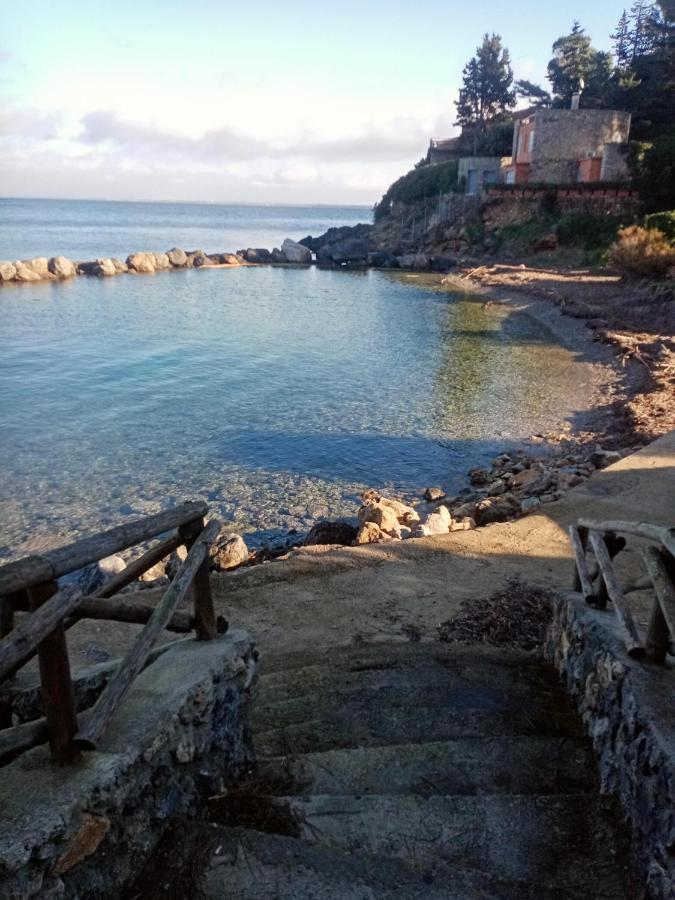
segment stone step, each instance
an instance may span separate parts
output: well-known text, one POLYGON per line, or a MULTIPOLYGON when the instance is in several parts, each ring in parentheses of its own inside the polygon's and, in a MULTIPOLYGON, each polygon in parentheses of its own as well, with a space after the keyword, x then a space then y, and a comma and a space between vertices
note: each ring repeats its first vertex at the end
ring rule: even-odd
POLYGON ((427 871, 440 864, 471 869, 505 879, 557 884, 580 891, 588 890, 589 883, 611 886, 615 898, 624 896, 625 886, 621 863, 628 861, 628 847, 623 835, 617 836, 618 811, 610 798, 587 795, 544 796, 491 795, 481 796, 359 796, 315 795, 308 798, 288 797, 273 801, 287 809, 300 826, 299 837, 306 841, 345 852, 396 858, 427 871))
POLYGON ((203 897, 218 900, 227 897, 236 897, 240 900, 420 900, 575 900, 621 900, 631 895, 623 891, 616 893, 614 878, 596 885, 588 881, 583 892, 553 884, 549 878, 543 883, 511 881, 458 867, 408 865, 404 860, 349 853, 284 836, 268 834, 236 828, 219 828, 214 835, 215 851, 199 885, 203 897))
POLYGON ((409 744, 325 751, 319 753, 278 757, 258 761, 255 781, 268 792, 308 796, 312 794, 395 795, 411 794, 424 797, 435 795, 468 795, 492 793, 531 794, 580 793, 595 791, 597 779, 591 745, 587 739, 533 736, 479 738, 421 744, 409 744))

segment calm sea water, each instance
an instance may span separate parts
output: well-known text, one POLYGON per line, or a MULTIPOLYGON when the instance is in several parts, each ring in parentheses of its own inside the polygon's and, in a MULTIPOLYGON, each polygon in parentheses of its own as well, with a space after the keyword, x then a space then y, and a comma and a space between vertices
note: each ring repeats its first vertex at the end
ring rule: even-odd
POLYGON ((62 255, 77 260, 105 257, 126 258, 130 253, 143 250, 164 251, 175 246, 190 250, 202 249, 208 252, 230 252, 247 247, 265 247, 271 249, 288 237, 298 240, 310 234, 317 236, 331 226, 351 225, 372 220, 372 209, 365 207, 292 207, 213 204, 114 202, 0 199, 0 260, 62 255))
MULTIPOLYGON (((0 554, 6 556, 64 542, 73 536, 189 498, 205 497, 217 514, 254 539, 308 528, 319 516, 355 513, 357 493, 368 485, 398 492, 420 492, 426 484, 462 485, 468 468, 491 459, 496 449, 559 421, 584 402, 586 370, 536 321, 466 297, 440 292, 430 278, 385 273, 262 268, 183 270, 149 276, 130 276, 2 287, 0 297, 0 554)), ((67 243, 56 223, 47 240, 35 222, 17 257, 58 249, 73 256, 118 251, 104 225, 86 217, 87 225, 72 229, 67 243)), ((165 240, 153 240, 144 203, 137 236, 124 247, 185 245, 228 246, 227 240, 212 240, 182 237, 195 225, 161 222, 165 240)), ((317 210, 301 210, 279 233, 321 232, 317 210)), ((275 209, 272 223, 263 216, 255 234, 273 234, 282 213, 275 209)), ((229 244, 273 243, 241 236, 229 244)), ((330 223, 352 214, 337 210, 330 223)), ((196 207, 206 217, 214 210, 196 207)))

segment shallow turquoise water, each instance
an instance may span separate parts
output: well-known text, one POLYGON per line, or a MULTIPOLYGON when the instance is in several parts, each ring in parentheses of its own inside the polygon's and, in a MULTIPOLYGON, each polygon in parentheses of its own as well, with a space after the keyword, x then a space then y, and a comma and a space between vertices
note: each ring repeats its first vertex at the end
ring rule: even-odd
POLYGON ((374 272, 270 268, 181 270, 163 274, 4 287, 0 292, 0 553, 23 551, 188 498, 206 497, 215 511, 245 532, 261 534, 307 528, 318 515, 354 513, 356 492, 367 485, 417 493, 428 484, 462 485, 467 469, 492 457, 496 449, 557 422, 583 403, 585 371, 535 320, 469 299, 429 289, 424 279, 374 272))

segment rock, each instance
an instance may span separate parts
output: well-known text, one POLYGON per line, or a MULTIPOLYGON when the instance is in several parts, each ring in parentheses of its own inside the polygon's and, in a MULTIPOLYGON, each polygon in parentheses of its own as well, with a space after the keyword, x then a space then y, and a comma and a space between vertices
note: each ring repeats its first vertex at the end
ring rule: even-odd
POLYGON ((384 505, 380 502, 369 500, 359 509, 358 516, 360 523, 374 522, 383 531, 387 534, 393 537, 400 538, 400 530, 399 523, 394 511, 389 507, 384 505))
POLYGON ((600 448, 591 454, 591 463, 598 469, 603 469, 621 460, 621 454, 616 451, 607 450, 600 448))
POLYGON ((520 472, 513 475, 508 479, 508 485, 511 490, 519 490, 531 495, 543 493, 550 488, 554 481, 554 474, 550 471, 535 467, 529 467, 520 472))
POLYGON ((412 536, 412 529, 404 525, 400 525, 400 534, 402 541, 412 536))
POLYGON ((398 522, 409 526, 420 522, 420 517, 415 509, 399 500, 386 498, 382 496, 376 491, 371 489, 363 492, 361 496, 365 502, 371 501, 382 505, 392 510, 396 516, 398 522))
POLYGON ((204 250, 198 250, 191 251, 186 251, 186 261, 185 266, 189 268, 195 267, 195 260, 203 258, 206 260, 207 256, 204 250))
POLYGON ((128 256, 126 262, 129 269, 134 272, 150 274, 155 272, 155 257, 153 253, 149 252, 138 252, 128 256))
POLYGON ((460 519, 455 519, 451 522, 449 530, 451 532, 476 529, 476 524, 473 518, 467 516, 460 519))
POLYGON ((397 257, 397 264, 399 268, 404 269, 411 269, 414 267, 415 255, 413 254, 404 254, 397 257))
POLYGON ((167 270, 171 268, 172 264, 169 259, 168 254, 164 253, 158 253, 153 253, 155 264, 155 270, 167 270))
POLYGON ((375 522, 368 521, 361 526, 354 540, 354 545, 361 545, 371 543, 375 543, 383 540, 390 539, 375 522))
POLYGON ((207 267, 213 265, 213 262, 207 254, 201 253, 195 253, 190 256, 192 267, 196 268, 207 267))
POLYGON ((272 262, 275 264, 287 264, 289 261, 284 253, 278 248, 274 248, 271 255, 272 257, 272 262))
POLYGON ((98 277, 111 277, 117 275, 117 271, 111 259, 107 258, 105 259, 97 259, 94 266, 92 273, 98 277))
POLYGON ((246 543, 240 535, 234 534, 226 534, 218 537, 213 546, 211 552, 212 563, 214 568, 221 571, 229 570, 237 567, 249 561, 249 552, 246 543))
POLYGON ((257 264, 268 264, 272 262, 272 256, 270 251, 264 248, 248 248, 242 252, 246 262, 257 264))
POLYGON ((51 874, 55 876, 60 876, 68 871, 95 852, 107 834, 111 824, 108 818, 88 812, 82 812, 79 828, 70 840, 66 849, 55 861, 51 874))
POLYGON ((442 499, 446 496, 445 492, 439 487, 427 487, 424 492, 424 497, 426 501, 433 502, 442 499))
POLYGON ((63 256, 49 258, 48 265, 49 272, 56 277, 64 279, 74 277, 76 274, 76 268, 74 262, 63 256))
POLYGON ((114 267, 117 274, 122 274, 128 272, 128 267, 125 263, 120 260, 116 258, 112 258, 111 261, 114 267))
POLYGON ((507 489, 506 483, 502 479, 497 479, 488 486, 487 491, 488 496, 494 496, 505 493, 507 489))
POLYGON ((154 582, 161 578, 164 578, 166 574, 166 564, 162 559, 141 575, 138 580, 144 583, 149 583, 154 582))
POLYGON ((475 519, 476 515, 476 502, 467 502, 454 508, 452 512, 453 517, 461 519, 467 517, 475 519))
POLYGON ((415 538, 431 536, 432 532, 430 528, 426 525, 420 523, 412 532, 411 537, 415 538))
POLYGON ((340 521, 326 521, 315 524, 310 530, 303 543, 306 546, 323 544, 344 545, 342 546, 351 545, 357 537, 358 529, 346 522, 340 521))
POLYGON ((468 474, 470 480, 473 485, 480 486, 486 485, 490 483, 491 479, 490 475, 487 470, 479 468, 471 469, 468 474))
POLYGON ((8 261, 0 262, 0 282, 11 281, 15 279, 16 273, 16 268, 14 264, 8 261))
POLYGON ((235 266, 240 266, 244 261, 242 258, 235 254, 229 253, 222 253, 221 256, 221 263, 226 265, 235 266))
POLYGON ((165 565, 165 575, 172 581, 175 577, 187 556, 187 549, 183 546, 179 546, 170 556, 165 565))
POLYGON ((312 260, 312 251, 302 244, 287 238, 282 242, 281 251, 290 263, 303 264, 311 264, 312 260))
POLYGON ((325 265, 367 265, 369 252, 368 241, 354 236, 345 240, 323 246, 316 253, 316 262, 325 265))
POLYGON ((171 266, 176 267, 185 267, 187 260, 187 255, 184 250, 175 247, 167 251, 166 255, 171 266))
POLYGON ((122 571, 126 568, 126 562, 120 555, 113 555, 84 567, 78 574, 77 581, 78 586, 84 594, 90 594, 95 592, 114 576, 122 571))
POLYGON ((14 262, 15 271, 14 280, 20 282, 35 282, 41 280, 41 276, 38 274, 31 268, 21 261, 14 262))
POLYGON ((444 256, 430 257, 429 264, 430 269, 435 272, 446 273, 451 271, 456 265, 456 260, 453 258, 444 256))
POLYGON ((489 497, 479 501, 476 505, 475 510, 475 521, 478 526, 482 526, 490 523, 507 521, 516 517, 520 514, 520 503, 516 497, 511 493, 507 493, 500 496, 494 497, 489 497))
POLYGON ((322 235, 316 238, 308 236, 298 242, 315 253, 320 249, 326 246, 339 243, 349 239, 359 238, 366 241, 370 238, 373 228, 371 224, 360 223, 354 226, 345 226, 331 227, 322 235))
POLYGON ((452 522, 452 518, 446 506, 439 506, 437 510, 429 515, 422 524, 427 528, 429 534, 448 534, 452 522))
POLYGON ((396 256, 391 252, 384 250, 379 250, 369 253, 367 263, 370 265, 377 268, 398 268, 398 261, 396 256))
POLYGON ((41 257, 23 261, 26 266, 37 274, 42 279, 48 279, 51 275, 49 268, 49 260, 45 257, 41 257))
POLYGON ((413 268, 417 270, 426 270, 430 269, 430 264, 428 256, 422 253, 417 253, 414 257, 413 264, 413 268))
POLYGON ((528 497, 522 500, 520 506, 522 514, 527 514, 533 511, 541 506, 541 501, 538 497, 532 496, 533 497, 528 497))
POLYGON ((584 481, 583 477, 574 472, 561 471, 558 475, 558 490, 565 491, 580 485, 584 481))

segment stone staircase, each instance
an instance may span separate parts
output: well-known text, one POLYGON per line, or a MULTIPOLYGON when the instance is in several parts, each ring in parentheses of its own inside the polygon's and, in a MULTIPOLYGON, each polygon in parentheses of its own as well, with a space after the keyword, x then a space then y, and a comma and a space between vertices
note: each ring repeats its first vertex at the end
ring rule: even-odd
POLYGON ((237 793, 212 801, 213 848, 199 885, 205 897, 247 900, 379 900, 422 897, 441 900, 570 900, 574 898, 638 898, 630 879, 628 844, 612 799, 598 795, 592 750, 553 670, 532 654, 511 649, 424 643, 366 645, 265 657, 254 697, 250 724, 259 764, 237 793))

